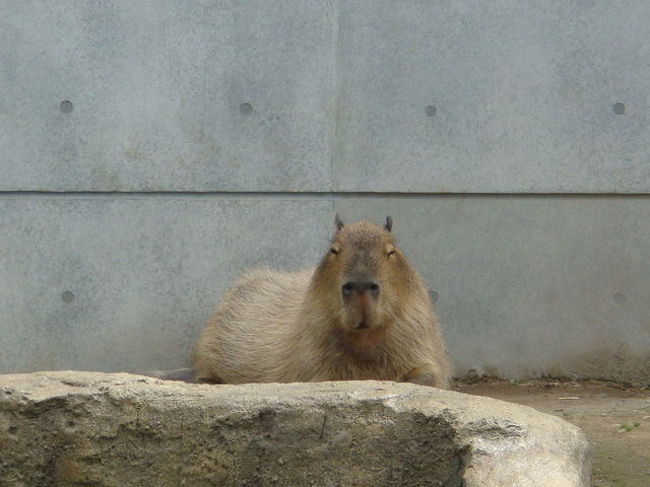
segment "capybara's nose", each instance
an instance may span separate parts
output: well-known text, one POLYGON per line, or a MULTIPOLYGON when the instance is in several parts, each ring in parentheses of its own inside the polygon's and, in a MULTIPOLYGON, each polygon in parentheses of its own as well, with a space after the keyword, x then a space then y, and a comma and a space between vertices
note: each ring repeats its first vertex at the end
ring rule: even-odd
POLYGON ((372 296, 376 298, 379 296, 380 288, 379 284, 374 281, 347 281, 342 287, 342 293, 344 297, 350 297, 354 291, 360 294, 364 294, 365 292, 369 292, 372 296))

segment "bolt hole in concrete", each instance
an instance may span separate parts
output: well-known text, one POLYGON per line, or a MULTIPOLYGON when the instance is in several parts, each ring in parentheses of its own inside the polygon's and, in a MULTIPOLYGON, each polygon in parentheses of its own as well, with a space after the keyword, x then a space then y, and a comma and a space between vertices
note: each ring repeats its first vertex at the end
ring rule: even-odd
POLYGON ((435 106, 436 105, 427 105, 425 109, 425 114, 430 117, 436 116, 437 110, 435 106))
POLYGON ((618 102, 614 104, 612 108, 614 113, 618 115, 621 115, 625 113, 625 105, 622 103, 618 102))
POLYGON ((430 290, 429 292, 430 298, 433 303, 437 303, 439 299, 439 295, 437 291, 433 290, 430 290))
POLYGON ((60 108, 61 112, 65 113, 69 113, 73 111, 73 106, 72 102, 68 100, 65 100, 60 103, 60 108))
POLYGON ((248 115, 252 113, 253 109, 252 105, 248 103, 242 103, 240 106, 240 113, 244 115, 248 115))
POLYGON ((70 291, 64 291, 61 296, 61 298, 64 302, 69 303, 73 301, 75 297, 75 295, 70 291))

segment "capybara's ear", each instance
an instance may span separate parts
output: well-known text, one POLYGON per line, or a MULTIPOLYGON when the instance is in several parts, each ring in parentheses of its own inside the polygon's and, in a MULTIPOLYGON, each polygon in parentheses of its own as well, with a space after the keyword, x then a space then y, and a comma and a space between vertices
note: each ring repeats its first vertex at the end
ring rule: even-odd
POLYGON ((337 214, 335 214, 335 222, 336 230, 338 231, 342 229, 344 225, 344 224, 340 217, 337 212, 337 214))
POLYGON ((391 216, 387 216, 386 218, 385 229, 389 232, 391 232, 393 223, 393 220, 391 216))

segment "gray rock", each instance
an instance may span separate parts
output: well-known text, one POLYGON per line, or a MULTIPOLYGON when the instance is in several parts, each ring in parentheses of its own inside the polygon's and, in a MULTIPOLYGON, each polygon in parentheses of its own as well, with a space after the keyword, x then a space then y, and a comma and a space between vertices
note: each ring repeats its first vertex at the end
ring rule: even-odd
POLYGON ((80 372, 43 372, 0 376, 0 486, 69 485, 119 486, 134 485, 167 486, 432 486, 465 487, 500 486, 588 487, 590 475, 590 449, 582 431, 562 420, 528 408, 491 399, 407 384, 369 381, 323 383, 232 385, 212 386, 180 383, 133 375, 80 372))

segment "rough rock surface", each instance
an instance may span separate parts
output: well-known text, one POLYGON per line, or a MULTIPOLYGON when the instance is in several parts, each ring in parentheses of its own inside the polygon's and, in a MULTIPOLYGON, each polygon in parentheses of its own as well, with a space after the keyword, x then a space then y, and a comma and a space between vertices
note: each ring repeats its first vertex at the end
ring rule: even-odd
POLYGON ((590 474, 590 448, 581 430, 559 419, 526 407, 487 398, 407 384, 369 381, 289 384, 221 385, 187 384, 134 375, 62 371, 0 376, 0 486, 183 486, 427 486, 466 487, 493 486, 588 487, 590 474))

